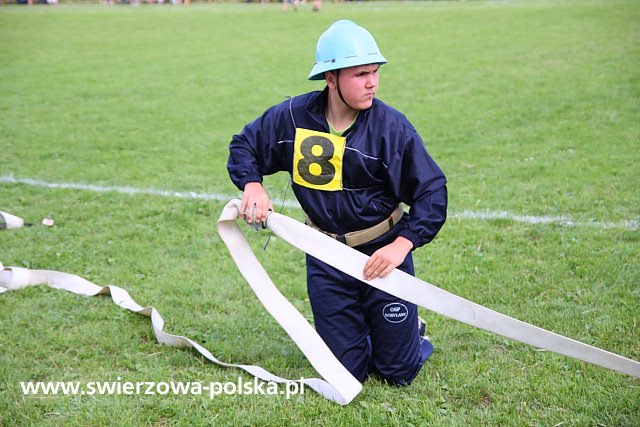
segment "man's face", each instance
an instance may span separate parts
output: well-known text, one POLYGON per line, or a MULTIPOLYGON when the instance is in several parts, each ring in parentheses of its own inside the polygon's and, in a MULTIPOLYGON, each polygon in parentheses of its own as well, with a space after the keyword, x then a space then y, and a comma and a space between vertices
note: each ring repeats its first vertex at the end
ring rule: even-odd
POLYGON ((364 110, 370 108, 377 91, 378 85, 378 76, 379 64, 364 65, 340 69, 338 75, 338 83, 343 96, 350 107, 356 110, 364 110))

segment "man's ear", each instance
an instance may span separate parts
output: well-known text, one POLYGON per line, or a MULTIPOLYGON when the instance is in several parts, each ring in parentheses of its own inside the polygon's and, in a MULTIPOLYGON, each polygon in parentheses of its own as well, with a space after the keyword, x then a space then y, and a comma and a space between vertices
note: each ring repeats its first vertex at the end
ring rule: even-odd
POLYGON ((335 89, 337 86, 337 75, 338 74, 333 71, 329 71, 325 72, 325 78, 327 85, 331 89, 335 89))

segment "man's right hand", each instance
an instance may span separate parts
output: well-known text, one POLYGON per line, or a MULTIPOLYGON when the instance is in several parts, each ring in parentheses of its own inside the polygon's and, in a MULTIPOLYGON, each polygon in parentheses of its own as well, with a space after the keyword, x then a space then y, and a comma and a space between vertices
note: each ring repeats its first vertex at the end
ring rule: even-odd
POLYGON ((259 223, 263 223, 267 218, 268 212, 273 209, 271 201, 261 183, 257 182, 250 182, 245 185, 240 210, 240 217, 246 222, 251 225, 255 225, 259 223))

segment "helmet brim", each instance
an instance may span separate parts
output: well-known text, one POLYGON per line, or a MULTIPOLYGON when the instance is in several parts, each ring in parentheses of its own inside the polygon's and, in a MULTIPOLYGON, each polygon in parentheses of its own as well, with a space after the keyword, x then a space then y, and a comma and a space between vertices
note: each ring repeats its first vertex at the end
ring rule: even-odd
POLYGON ((375 64, 381 65, 387 63, 387 60, 378 52, 365 55, 361 55, 345 58, 332 59, 320 63, 316 63, 312 69, 308 77, 308 80, 325 80, 324 76, 326 72, 346 68, 357 66, 375 64))

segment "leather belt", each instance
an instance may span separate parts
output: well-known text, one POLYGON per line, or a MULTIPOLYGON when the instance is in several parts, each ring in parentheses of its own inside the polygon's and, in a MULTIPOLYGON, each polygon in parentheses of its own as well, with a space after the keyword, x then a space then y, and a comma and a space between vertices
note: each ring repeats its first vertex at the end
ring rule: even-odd
POLYGON ((350 247, 358 246, 373 240, 390 230, 399 222, 402 217, 404 212, 403 205, 399 204, 390 215, 387 219, 371 227, 365 229, 347 233, 342 235, 327 232, 321 229, 313 223, 307 215, 305 223, 312 228, 350 247))

